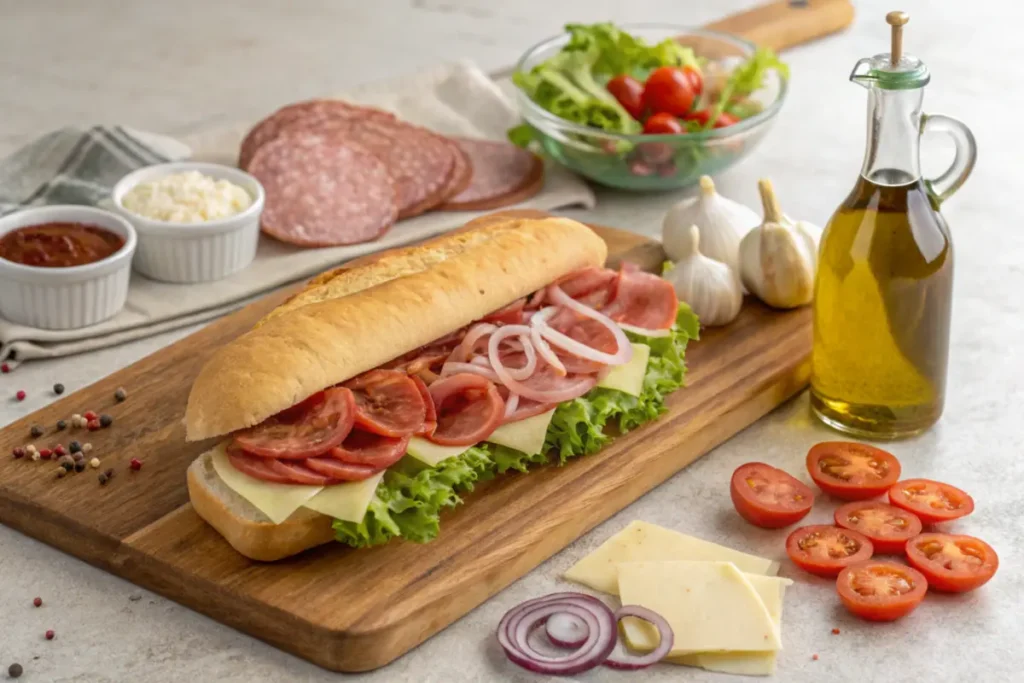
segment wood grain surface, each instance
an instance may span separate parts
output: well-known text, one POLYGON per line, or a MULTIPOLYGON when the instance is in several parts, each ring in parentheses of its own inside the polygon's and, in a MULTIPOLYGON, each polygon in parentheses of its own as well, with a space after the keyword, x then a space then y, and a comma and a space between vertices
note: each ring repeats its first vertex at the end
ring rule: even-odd
MULTIPOLYGON (((479 487, 462 506, 443 515, 440 538, 426 545, 398 542, 367 550, 352 550, 335 543, 271 565, 241 557, 194 513, 188 501, 184 475, 190 462, 212 442, 186 444, 181 418, 193 378, 214 350, 249 328, 262 315, 289 294, 284 291, 253 304, 156 353, 1 430, 0 437, 0 522, 274 645, 335 671, 363 671, 383 666, 459 618, 583 534, 802 389, 808 380, 811 342, 809 310, 776 313, 749 301, 733 325, 707 332, 688 349, 689 385, 670 397, 666 416, 621 438, 596 455, 576 459, 565 467, 543 466, 527 475, 507 474, 479 487), (34 442, 38 448, 74 440, 93 443, 102 468, 55 479, 56 463, 11 458, 12 447, 34 442), (89 410, 115 417, 109 430, 55 432, 55 421, 89 410), (122 385, 130 393, 127 402, 116 404, 113 392, 122 385), (103 487, 96 476, 111 467, 117 474, 103 487), (33 423, 47 427, 43 438, 29 438, 33 423), (131 457, 144 461, 140 472, 129 471, 131 457)), ((626 258, 653 270, 664 258, 659 246, 630 233, 598 227, 616 262, 626 258)))

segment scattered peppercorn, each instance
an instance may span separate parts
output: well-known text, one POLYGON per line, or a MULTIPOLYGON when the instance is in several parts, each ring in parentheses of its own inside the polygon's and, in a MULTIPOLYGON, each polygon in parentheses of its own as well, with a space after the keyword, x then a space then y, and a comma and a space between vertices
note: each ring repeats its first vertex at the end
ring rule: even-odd
POLYGON ((86 426, 89 431, 96 431, 101 428, 100 422, 96 419, 92 419, 87 422, 86 426))
POLYGON ((113 478, 115 475, 115 470, 112 468, 108 468, 105 472, 108 478, 113 478))
POLYGON ((71 417, 72 426, 76 428, 80 426, 80 421, 82 420, 82 416, 78 414, 73 414, 71 417))
POLYGON ((98 414, 91 410, 87 411, 83 414, 83 418, 87 421, 94 420, 98 418, 98 414))
POLYGON ((24 400, 25 399, 27 395, 25 391, 23 390, 18 390, 15 395, 16 400, 20 402, 24 400))
POLYGON ((67 454, 67 450, 65 448, 62 444, 57 444, 53 449, 53 453, 58 456, 63 456, 67 454))
POLYGON ((38 453, 38 452, 34 444, 28 444, 25 448, 26 453, 31 454, 38 453))
POLYGON ((110 426, 113 422, 113 418, 109 414, 105 414, 100 416, 99 421, 101 427, 106 428, 110 426))
POLYGON ((70 442, 68 447, 71 453, 81 452, 82 448, 80 442, 76 440, 70 442))
POLYGON ((64 394, 65 386, 61 383, 55 383, 53 386, 53 392, 58 395, 64 394))
POLYGON ((0 364, 0 372, 6 374, 10 372, 10 367, 8 363, 2 363, 4 364, 0 364))
POLYGON ((67 468, 67 466, 73 466, 74 461, 69 455, 63 455, 58 458, 58 464, 67 468))
POLYGON ((141 470, 143 464, 142 461, 137 458, 132 458, 130 461, 130 469, 134 471, 141 470))
POLYGON ((819 655, 817 654, 813 654, 812 656, 812 660, 814 661, 818 661, 819 657, 819 655))
POLYGON ((123 387, 119 387, 115 392, 114 397, 117 402, 121 402, 125 401, 127 397, 127 393, 123 387))
POLYGON ((92 451, 93 447, 91 443, 85 443, 82 447, 83 452, 88 453, 92 451))
POLYGON ((89 462, 89 466, 95 469, 99 467, 101 463, 100 464, 100 460, 96 457, 92 457, 89 462))
POLYGON ((42 601, 41 597, 35 597, 33 601, 33 605, 38 608, 42 606, 43 601, 42 601))
POLYGON ((100 473, 98 476, 98 480, 101 486, 106 485, 109 479, 105 473, 100 473))
POLYGON ((67 473, 67 470, 62 467, 59 467, 55 474, 56 478, 60 479, 65 477, 67 473))
POLYGON ((83 459, 77 459, 74 464, 74 470, 79 473, 85 471, 86 465, 83 459))
POLYGON ((49 449, 45 448, 39 450, 39 452, 40 456, 44 459, 48 459, 51 457, 52 453, 53 452, 49 449))
POLYGON ((834 635, 839 635, 840 633, 840 629, 838 628, 833 628, 831 632, 834 635))
POLYGON ((33 425, 30 429, 30 433, 33 438, 37 438, 42 436, 44 432, 41 426, 37 425, 33 425))
POLYGON ((55 636, 55 633, 53 629, 45 631, 45 636, 47 640, 53 640, 55 636))
MULTIPOLYGON (((10 678, 19 678, 23 673, 23 667, 18 663, 12 663, 8 669, 8 674, 10 678)), ((6 363, 3 367, 5 372, 7 372, 6 363)))
POLYGON ((35 452, 30 455, 31 460, 35 462, 38 462, 41 458, 40 454, 37 452, 35 452))
POLYGON ((62 431, 66 429, 67 427, 67 422, 64 420, 58 420, 56 424, 56 428, 58 431, 62 431))
POLYGON ((84 460, 84 454, 79 451, 72 454, 71 455, 71 456, 75 462, 78 462, 84 460))
POLYGON ((26 452, 24 448, 20 447, 16 447, 12 449, 12 454, 15 459, 19 459, 25 456, 26 452))

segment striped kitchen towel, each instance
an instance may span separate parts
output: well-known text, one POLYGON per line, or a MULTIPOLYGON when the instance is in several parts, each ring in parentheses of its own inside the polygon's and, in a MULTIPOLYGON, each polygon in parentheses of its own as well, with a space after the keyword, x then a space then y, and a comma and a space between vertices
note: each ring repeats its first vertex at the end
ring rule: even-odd
POLYGON ((52 204, 71 204, 100 205, 106 201, 115 183, 128 173, 140 167, 189 157, 192 151, 185 145, 168 137, 134 130, 126 127, 97 125, 89 128, 67 127, 47 134, 22 147, 0 162, 0 217, 24 207, 52 204))

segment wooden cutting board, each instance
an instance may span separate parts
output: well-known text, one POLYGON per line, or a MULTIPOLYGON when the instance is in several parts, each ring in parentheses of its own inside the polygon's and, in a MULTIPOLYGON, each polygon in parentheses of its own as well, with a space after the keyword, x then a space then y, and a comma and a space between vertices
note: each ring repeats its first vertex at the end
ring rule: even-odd
MULTIPOLYGON (((441 536, 427 545, 399 542, 363 551, 332 544, 278 563, 260 564, 242 557, 196 515, 188 501, 184 475, 190 462, 212 443, 185 444, 181 418, 193 378, 215 349, 244 332, 289 293, 266 298, 0 431, 0 522, 265 641, 335 671, 367 671, 387 664, 492 596, 580 536, 801 390, 808 381, 811 338, 809 310, 778 314, 750 301, 731 326, 709 331, 687 351, 688 387, 671 395, 664 417, 619 439, 597 454, 577 459, 563 467, 541 467, 527 475, 507 474, 477 488, 462 506, 443 515, 441 536), (11 459, 11 448, 32 441, 40 448, 76 439, 93 443, 103 468, 114 467, 117 476, 101 488, 96 469, 55 479, 56 463, 11 459), (97 432, 54 432, 55 421, 90 409, 114 416, 114 426, 97 432), (122 385, 129 393, 128 401, 116 405, 113 394, 122 385), (29 439, 32 424, 46 425, 46 436, 29 439), (129 471, 128 463, 135 456, 145 463, 140 472, 129 471)), ((626 258, 654 270, 665 258, 659 245, 624 231, 597 227, 609 245, 612 264, 626 258)))

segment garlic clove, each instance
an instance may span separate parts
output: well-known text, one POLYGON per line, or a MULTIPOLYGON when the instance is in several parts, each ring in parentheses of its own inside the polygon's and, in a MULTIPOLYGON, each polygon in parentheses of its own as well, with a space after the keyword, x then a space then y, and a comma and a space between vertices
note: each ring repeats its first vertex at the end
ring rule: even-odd
POLYGON ((717 193, 713 180, 707 175, 701 177, 699 195, 680 201, 667 212, 663 221, 662 234, 664 249, 671 260, 679 261, 689 256, 696 247, 690 239, 689 227, 693 225, 698 227, 702 252, 707 257, 724 263, 738 273, 739 263, 739 244, 744 235, 760 223, 760 216, 744 205, 726 198, 717 193))
POLYGON ((689 255, 675 264, 664 276, 673 286, 680 300, 689 304, 703 326, 708 327, 724 325, 735 319, 741 310, 743 298, 742 288, 736 274, 725 264, 703 255, 700 250, 700 229, 692 224, 683 237, 693 246, 689 255))

